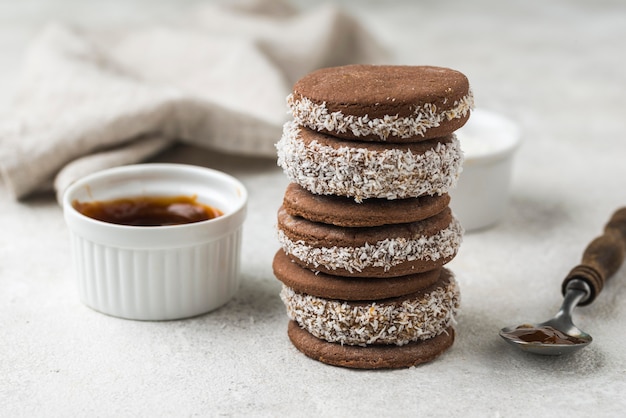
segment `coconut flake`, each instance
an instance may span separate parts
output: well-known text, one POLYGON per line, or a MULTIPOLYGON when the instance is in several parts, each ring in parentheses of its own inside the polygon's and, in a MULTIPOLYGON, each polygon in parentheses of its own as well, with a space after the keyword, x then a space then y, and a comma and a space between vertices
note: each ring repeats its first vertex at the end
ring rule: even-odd
POLYGON ((455 187, 462 169, 463 155, 458 139, 454 136, 452 141, 447 143, 438 142, 430 149, 423 153, 414 153, 409 150, 394 148, 379 151, 363 148, 344 146, 337 149, 314 140, 307 144, 299 137, 300 127, 291 120, 284 125, 282 137, 276 145, 279 165, 291 181, 316 194, 348 196, 353 198, 358 202, 368 198, 400 199, 428 195, 442 195, 455 187))
POLYGON ((290 240, 282 230, 278 229, 278 239, 284 251, 314 268, 321 266, 328 270, 342 269, 351 272, 360 272, 369 267, 383 267, 384 271, 388 271, 392 267, 408 261, 423 260, 437 261, 442 258, 447 258, 455 256, 462 242, 463 229, 459 221, 454 217, 449 225, 432 236, 416 236, 411 239, 401 238, 390 238, 370 244, 356 247, 343 247, 339 246, 327 247, 312 247, 302 240, 294 241, 290 240))
POLYGON ((467 95, 456 101, 450 109, 439 111, 436 105, 429 103, 418 106, 410 117, 400 117, 396 115, 386 115, 382 118, 370 118, 366 115, 364 116, 346 115, 339 111, 329 112, 325 102, 318 104, 303 96, 297 98, 292 92, 287 98, 287 103, 295 121, 299 124, 318 131, 326 130, 330 132, 343 133, 350 132, 356 137, 361 137, 373 135, 385 140, 390 136, 402 138, 408 138, 416 136, 423 136, 428 129, 440 126, 441 122, 463 117, 474 107, 474 99, 471 89, 467 95))
POLYGON ((286 307, 288 316, 312 335, 330 342, 352 345, 389 344, 404 345, 410 342, 427 340, 441 334, 449 327, 455 324, 455 319, 460 303, 460 294, 457 282, 451 275, 446 282, 428 292, 397 303, 382 301, 375 301, 365 304, 353 304, 346 301, 332 300, 297 292, 284 285, 280 295, 286 307))

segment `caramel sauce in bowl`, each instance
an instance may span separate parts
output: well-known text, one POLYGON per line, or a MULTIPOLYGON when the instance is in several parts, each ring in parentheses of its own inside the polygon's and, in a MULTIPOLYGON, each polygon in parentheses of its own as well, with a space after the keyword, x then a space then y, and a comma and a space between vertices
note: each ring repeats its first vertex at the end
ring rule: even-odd
POLYGON ((215 218, 223 214, 220 210, 199 202, 196 195, 192 196, 138 196, 121 198, 107 201, 96 201, 82 202, 74 199, 72 206, 79 212, 93 219, 116 224, 132 226, 159 226, 178 225, 203 221, 215 218))
POLYGON ((78 180, 65 191, 63 199, 64 216, 71 236, 74 266, 81 300, 89 307, 112 316, 141 320, 165 320, 185 318, 209 312, 226 303, 238 290, 242 226, 246 216, 247 191, 239 181, 226 173, 202 167, 178 164, 139 164, 105 170, 78 180))

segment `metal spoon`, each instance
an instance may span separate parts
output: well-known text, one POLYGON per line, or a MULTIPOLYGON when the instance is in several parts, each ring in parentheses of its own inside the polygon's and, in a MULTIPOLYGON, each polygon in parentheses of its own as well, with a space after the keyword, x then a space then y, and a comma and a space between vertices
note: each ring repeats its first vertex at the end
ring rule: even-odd
POLYGON ((586 247, 580 264, 572 269, 562 283, 563 303, 555 317, 545 322, 502 328, 499 333, 502 338, 513 346, 532 353, 544 355, 555 355, 568 354, 586 346, 592 342, 592 337, 574 325, 572 319, 572 314, 575 307, 587 305, 593 302, 601 291, 606 280, 618 270, 624 259, 626 252, 626 207, 622 207, 615 212, 605 227, 603 235, 596 238, 586 247))

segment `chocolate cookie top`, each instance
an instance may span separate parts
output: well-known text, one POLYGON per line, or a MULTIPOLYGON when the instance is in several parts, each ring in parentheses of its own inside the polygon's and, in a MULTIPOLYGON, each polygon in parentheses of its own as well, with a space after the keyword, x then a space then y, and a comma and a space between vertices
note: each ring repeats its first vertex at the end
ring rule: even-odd
POLYGON ((352 197, 358 202, 371 198, 401 199, 426 195, 438 195, 445 194, 456 185, 461 170, 463 155, 459 142, 454 134, 430 140, 407 144, 370 143, 355 141, 343 140, 299 126, 293 122, 289 122, 284 125, 283 134, 276 145, 278 158, 277 162, 283 169, 288 178, 315 194, 329 194, 352 197))
POLYGON ((391 200, 380 198, 373 198, 364 200, 360 203, 356 203, 353 199, 341 196, 313 194, 296 183, 290 183, 286 190, 283 201, 283 207, 291 216, 299 216, 311 221, 347 227, 363 227, 415 222, 431 217, 441 212, 448 206, 450 199, 448 194, 391 200))
POLYGON ((407 295, 429 287, 439 279, 442 269, 437 269, 422 273, 390 278, 354 278, 335 276, 309 270, 300 266, 293 261, 280 249, 276 254, 273 261, 273 268, 274 274, 282 283, 298 292, 329 299, 337 299, 355 301, 386 299, 407 295))
POLYGON ((351 65, 339 67, 324 68, 306 75, 294 85, 293 93, 288 97, 288 104, 297 123, 318 131, 323 131, 339 137, 366 140, 398 142, 413 141, 444 136, 461 127, 467 120, 473 104, 473 98, 467 77, 459 72, 448 68, 428 66, 396 66, 351 65))
POLYGON ((293 345, 306 356, 323 363, 335 366, 357 369, 393 369, 413 367, 433 360, 448 349, 454 342, 455 334, 454 329, 450 327, 436 337, 423 341, 409 343, 403 346, 389 345, 379 345, 363 347, 330 343, 316 337, 304 330, 294 321, 290 321, 288 327, 288 335, 293 345))

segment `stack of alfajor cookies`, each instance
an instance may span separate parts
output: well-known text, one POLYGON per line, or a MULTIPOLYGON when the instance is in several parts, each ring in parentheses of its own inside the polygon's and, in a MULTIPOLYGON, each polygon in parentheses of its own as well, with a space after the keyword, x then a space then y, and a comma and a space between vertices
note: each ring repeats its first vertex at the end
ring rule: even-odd
POLYGON ((455 257, 462 239, 462 228, 449 209, 448 190, 456 184, 462 165, 462 151, 453 132, 467 121, 473 101, 467 78, 459 72, 445 68, 422 66, 380 66, 355 65, 317 70, 299 80, 287 101, 294 119, 285 125, 283 135, 277 145, 278 163, 291 181, 278 214, 278 235, 281 246, 273 261, 274 274, 283 284, 281 295, 290 318, 288 334, 293 344, 307 356, 329 364, 355 368, 391 368, 408 367, 431 360, 451 346, 454 340, 454 318, 459 305, 459 289, 452 273, 443 266, 455 257))

